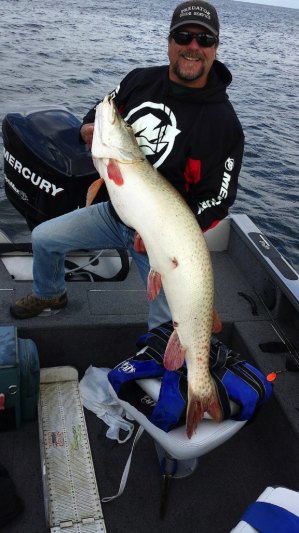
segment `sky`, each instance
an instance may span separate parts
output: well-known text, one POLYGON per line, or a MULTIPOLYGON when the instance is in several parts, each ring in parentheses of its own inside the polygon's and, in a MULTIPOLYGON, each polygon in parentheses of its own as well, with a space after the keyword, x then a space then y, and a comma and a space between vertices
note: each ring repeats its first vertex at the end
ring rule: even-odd
POLYGON ((293 8, 299 9, 299 0, 238 0, 240 1, 253 2, 251 3, 264 4, 278 6, 293 8))

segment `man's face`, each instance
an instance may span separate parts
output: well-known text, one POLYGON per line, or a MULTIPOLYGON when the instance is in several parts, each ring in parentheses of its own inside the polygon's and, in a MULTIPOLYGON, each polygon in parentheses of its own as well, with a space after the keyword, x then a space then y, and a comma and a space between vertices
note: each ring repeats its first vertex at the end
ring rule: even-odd
MULTIPOLYGON (((198 88, 204 87, 207 83, 208 75, 216 56, 217 44, 206 48, 198 44, 196 39, 192 39, 191 43, 187 45, 181 45, 176 43, 173 38, 171 38, 168 47, 168 55, 170 63, 169 74, 171 80, 182 85, 198 88)), ((204 27, 197 25, 187 25, 179 28, 177 31, 188 31, 194 33, 210 33, 204 27)))

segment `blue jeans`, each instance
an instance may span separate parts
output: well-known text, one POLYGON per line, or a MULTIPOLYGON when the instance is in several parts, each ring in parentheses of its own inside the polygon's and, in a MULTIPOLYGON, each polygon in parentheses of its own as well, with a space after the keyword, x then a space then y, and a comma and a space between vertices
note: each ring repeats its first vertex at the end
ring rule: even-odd
MULTIPOLYGON (((108 203, 99 203, 86 208, 79 209, 48 221, 36 227, 32 232, 33 262, 33 291, 36 296, 41 299, 55 298, 61 296, 65 291, 65 281, 64 262, 65 254, 71 251, 81 249, 95 250, 100 249, 127 249, 135 262, 146 287, 147 277, 150 269, 148 256, 134 251, 134 231, 115 219, 111 214, 108 203)), ((159 325, 171 319, 171 314, 163 290, 149 305, 148 325, 150 329, 159 325)))

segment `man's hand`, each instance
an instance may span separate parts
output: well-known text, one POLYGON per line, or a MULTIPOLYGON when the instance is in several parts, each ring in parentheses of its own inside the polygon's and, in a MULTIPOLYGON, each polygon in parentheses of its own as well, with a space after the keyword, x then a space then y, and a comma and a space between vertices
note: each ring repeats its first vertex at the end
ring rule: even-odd
POLYGON ((82 140, 86 143, 89 148, 91 148, 92 144, 93 134, 94 128, 94 124, 92 123, 86 123, 88 124, 84 124, 81 128, 80 133, 82 140))

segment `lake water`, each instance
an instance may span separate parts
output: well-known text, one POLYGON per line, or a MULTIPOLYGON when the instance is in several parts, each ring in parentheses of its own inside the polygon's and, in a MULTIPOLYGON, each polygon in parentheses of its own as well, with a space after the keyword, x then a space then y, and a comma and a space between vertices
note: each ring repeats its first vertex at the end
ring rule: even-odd
MULTIPOLYGON (((178 2, 170 0, 115 0, 111 1, 101 0, 42 0, 0 0, 1 67, 0 110, 1 122, 8 111, 27 110, 40 105, 57 104, 65 106, 81 119, 95 101, 113 89, 127 72, 138 66, 150 66, 167 63, 167 37, 172 11, 178 2)), ((298 125, 299 121, 299 42, 298 38, 299 10, 226 0, 215 0, 221 23, 220 45, 218 56, 232 71, 233 81, 229 94, 243 126, 246 137, 246 147, 237 200, 232 211, 247 213, 291 263, 299 271, 299 173, 298 125)), ((4 190, 2 158, 0 164, 0 226, 14 241, 28 240, 28 232, 25 222, 5 198, 4 190)))

